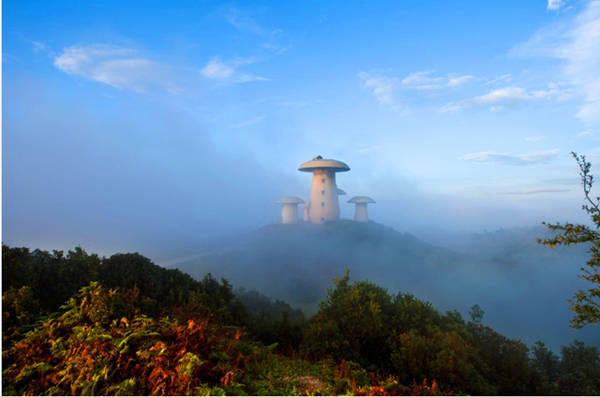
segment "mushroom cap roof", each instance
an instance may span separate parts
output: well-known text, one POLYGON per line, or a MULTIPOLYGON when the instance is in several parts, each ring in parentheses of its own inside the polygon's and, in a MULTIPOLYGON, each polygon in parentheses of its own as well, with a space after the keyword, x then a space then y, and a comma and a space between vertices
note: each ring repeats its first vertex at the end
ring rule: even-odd
POLYGON ((350 167, 346 164, 340 161, 332 159, 323 159, 322 156, 318 156, 310 161, 301 164, 298 170, 300 171, 311 172, 317 169, 329 169, 335 172, 340 172, 349 171, 350 167))
POLYGON ((284 204, 301 204, 305 202, 301 199, 301 198, 293 196, 288 196, 290 197, 284 197, 277 200, 277 203, 284 204))
POLYGON ((348 203, 357 203, 355 204, 364 203, 376 203, 373 199, 367 196, 355 196, 348 201, 348 203))
POLYGON ((337 188, 337 194, 340 195, 346 195, 347 193, 343 190, 339 188, 337 188))

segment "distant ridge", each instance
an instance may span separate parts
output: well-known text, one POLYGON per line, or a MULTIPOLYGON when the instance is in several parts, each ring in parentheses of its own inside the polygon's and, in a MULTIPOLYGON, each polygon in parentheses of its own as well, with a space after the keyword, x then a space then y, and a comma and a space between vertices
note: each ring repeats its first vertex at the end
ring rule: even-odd
POLYGON ((333 279, 344 274, 346 268, 350 269, 351 277, 355 279, 367 278, 377 282, 384 281, 384 286, 393 287, 388 281, 401 279, 414 285, 427 281, 423 275, 430 273, 438 274, 444 270, 469 261, 467 256, 423 242, 411 234, 399 232, 391 228, 374 222, 362 223, 346 220, 340 220, 317 225, 306 223, 291 225, 275 224, 267 225, 253 232, 240 236, 235 240, 212 247, 194 259, 174 265, 195 277, 200 277, 209 272, 218 277, 225 277, 235 285, 257 289, 275 298, 285 300, 310 312, 324 296, 333 279))

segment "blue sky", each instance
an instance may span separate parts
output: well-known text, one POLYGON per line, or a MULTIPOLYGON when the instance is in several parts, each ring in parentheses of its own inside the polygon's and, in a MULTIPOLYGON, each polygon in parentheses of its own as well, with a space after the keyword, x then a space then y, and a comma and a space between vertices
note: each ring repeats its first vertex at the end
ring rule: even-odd
MULTIPOLYGON (((3 242, 48 248, 80 245, 101 251, 148 249, 152 255, 199 241, 204 237, 251 229, 278 219, 277 197, 287 195, 308 196, 310 177, 296 170, 299 164, 319 154, 347 162, 353 170, 338 176, 338 185, 352 195, 370 195, 378 201, 371 209, 372 219, 410 232, 430 228, 461 230, 533 225, 545 220, 585 220, 576 166, 568 153, 575 150, 600 164, 600 1, 543 0, 491 2, 470 1, 292 2, 219 2, 3 1, 3 242)), ((342 202, 342 215, 351 217, 352 207, 342 202)))

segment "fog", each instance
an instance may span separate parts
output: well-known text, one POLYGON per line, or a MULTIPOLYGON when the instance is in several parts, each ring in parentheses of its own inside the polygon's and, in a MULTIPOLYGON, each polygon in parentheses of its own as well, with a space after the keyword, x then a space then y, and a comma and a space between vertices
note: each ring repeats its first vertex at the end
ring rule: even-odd
POLYGON ((587 253, 544 254, 543 247, 533 248, 539 229, 513 232, 512 227, 539 225, 542 220, 585 220, 577 200, 571 203, 539 199, 514 203, 432 192, 429 180, 375 169, 377 164, 365 158, 325 152, 326 145, 316 143, 312 153, 294 146, 295 137, 281 138, 278 151, 248 149, 256 144, 252 137, 239 138, 229 147, 223 146, 226 140, 194 117, 189 111, 152 96, 127 103, 89 96, 88 102, 75 100, 69 93, 54 95, 51 84, 22 77, 4 84, 3 130, 2 161, 2 238, 5 245, 47 249, 68 249, 77 245, 102 255, 136 251, 167 267, 176 265, 198 277, 208 272, 231 279, 236 287, 258 288, 267 295, 288 300, 310 313, 332 283, 349 266, 353 279, 369 279, 393 291, 411 292, 442 310, 460 310, 465 316, 472 304, 480 304, 486 312, 487 323, 509 336, 531 343, 540 338, 556 349, 576 337, 591 343, 600 343, 590 330, 576 331, 568 329, 569 312, 566 300, 583 284, 575 277, 587 253), (354 195, 367 194, 378 202, 368 208, 373 221, 411 235, 398 242, 385 236, 383 244, 369 235, 364 242, 357 239, 354 254, 348 257, 348 240, 316 251, 326 256, 304 255, 303 237, 294 242, 252 240, 253 233, 266 225, 279 223, 281 207, 275 202, 280 196, 296 195, 307 199, 311 175, 295 171, 299 164, 319 154, 349 162, 352 171, 338 175, 338 185, 349 193, 340 200, 342 218, 351 219, 354 206, 345 202, 354 195), (506 232, 476 242, 470 233, 503 228, 506 232), (524 254, 515 251, 520 241, 528 241, 524 254), (105 105, 102 112, 94 111, 97 99, 105 105), (214 261, 215 250, 229 261, 214 261), (511 242, 501 248, 493 242, 511 242))
MULTIPOLYGON (((4 106, 2 177, 3 243, 53 249, 65 249, 77 245, 102 254, 110 254, 117 251, 138 251, 163 264, 196 253, 198 247, 217 238, 231 236, 279 221, 280 207, 275 201, 282 196, 295 195, 308 199, 311 176, 296 170, 299 164, 319 154, 329 157, 323 144, 316 145, 312 154, 289 145, 289 153, 281 151, 271 152, 267 143, 262 151, 251 151, 243 143, 253 138, 237 139, 226 151, 222 146, 222 137, 218 138, 186 110, 151 96, 128 103, 124 110, 120 101, 92 96, 87 101, 77 101, 67 93, 54 95, 50 84, 22 77, 3 84, 4 106), (103 112, 94 111, 95 101, 102 101, 103 112)), ((491 230, 501 227, 539 225, 542 220, 584 220, 577 200, 571 206, 545 198, 532 203, 510 204, 428 191, 428 180, 404 177, 397 173, 378 171, 370 160, 349 156, 350 172, 338 174, 338 185, 348 192, 348 196, 340 196, 341 217, 351 219, 354 206, 345 202, 354 195, 368 194, 378 202, 369 209, 372 219, 401 231, 423 234, 491 230)), ((286 137, 287 142, 295 142, 294 137, 286 137)))

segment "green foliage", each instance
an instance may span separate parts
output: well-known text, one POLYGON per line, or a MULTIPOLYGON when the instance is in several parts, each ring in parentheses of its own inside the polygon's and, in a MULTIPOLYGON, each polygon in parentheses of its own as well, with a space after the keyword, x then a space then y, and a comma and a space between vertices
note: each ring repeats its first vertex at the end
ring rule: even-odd
POLYGON ((126 288, 139 297, 139 306, 144 313, 155 316, 167 313, 172 316, 187 316, 191 314, 215 316, 228 323, 241 325, 246 320, 246 313, 242 305, 236 298, 229 283, 225 280, 217 281, 209 274, 199 281, 175 269, 165 269, 152 263, 149 259, 139 254, 115 254, 108 258, 101 258, 94 254, 87 254, 81 247, 77 247, 65 256, 62 251, 49 252, 38 250, 30 251, 26 248, 13 248, 3 245, 3 291, 28 286, 39 303, 41 311, 47 314, 57 309, 82 287, 95 280, 110 288, 126 288))
POLYGON ((347 359, 367 365, 388 361, 389 351, 385 342, 391 330, 391 319, 392 299, 386 290, 371 283, 362 281, 349 285, 349 275, 348 270, 344 278, 335 280, 335 289, 329 289, 327 299, 320 304, 320 309, 310 322, 306 331, 306 341, 305 348, 315 356, 329 355, 336 360, 347 359))
POLYGON ((17 394, 66 394, 70 395, 103 394, 192 394, 196 388, 219 387, 226 389, 235 385, 238 376, 246 361, 253 358, 244 353, 243 345, 248 343, 241 340, 242 330, 225 327, 204 318, 189 319, 184 324, 166 317, 159 320, 154 320, 142 314, 136 314, 135 302, 126 302, 126 296, 113 289, 108 290, 92 282, 62 307, 62 312, 52 315, 37 329, 28 333, 25 338, 3 353, 4 368, 3 377, 6 386, 17 394))
POLYGON ((580 175, 587 204, 582 205, 582 209, 590 215, 593 227, 581 224, 564 223, 544 224, 551 230, 559 232, 554 237, 537 241, 552 248, 558 245, 566 245, 589 244, 591 255, 585 266, 581 267, 582 274, 578 277, 592 284, 587 290, 580 290, 575 293, 574 299, 570 300, 571 309, 574 313, 574 317, 571 321, 572 328, 580 328, 588 324, 597 325, 600 318, 600 272, 600 230, 600 197, 592 198, 590 195, 594 180, 591 170, 591 163, 586 160, 585 156, 572 152, 572 156, 577 162, 580 169, 580 175))
POLYGON ((2 329, 3 343, 6 343, 16 338, 20 337, 31 328, 34 322, 40 316, 39 302, 35 297, 30 286, 23 286, 18 289, 11 287, 7 290, 3 291, 2 300, 2 329))
POLYGON ((468 324, 456 310, 441 314, 429 303, 403 293, 392 295, 385 289, 366 281, 350 282, 349 275, 337 280, 317 314, 306 322, 301 312, 280 301, 273 301, 257 292, 239 291, 236 297, 226 279, 219 282, 209 275, 198 282, 179 272, 160 268, 139 254, 121 254, 101 259, 78 248, 66 254, 3 247, 3 267, 14 280, 4 280, 3 303, 3 390, 5 394, 112 395, 160 394, 195 395, 432 395, 457 393, 474 394, 600 394, 600 360, 598 350, 577 341, 563 349, 561 359, 539 342, 530 350, 523 343, 511 340, 482 324, 483 310, 477 305, 472 307, 468 324), (55 304, 41 301, 51 293, 43 291, 38 275, 21 273, 37 271, 59 282, 65 277, 66 288, 50 286, 46 289, 60 295, 87 277, 104 281, 92 281, 71 296, 53 313, 43 313, 55 304))
POLYGON ((528 347, 520 341, 510 340, 487 326, 470 322, 468 326, 471 340, 476 352, 472 360, 479 369, 480 373, 489 385, 494 385, 493 392, 489 389, 485 394, 515 395, 524 395, 531 394, 528 389, 528 385, 531 374, 529 364, 528 347))
POLYGON ((270 299, 254 291, 247 292, 243 291, 236 296, 248 311, 248 315, 245 324, 247 327, 249 334, 264 343, 269 344, 277 343, 279 351, 290 353, 298 349, 303 339, 303 330, 305 323, 304 315, 298 310, 294 310, 286 303, 279 301, 272 302, 270 299))

